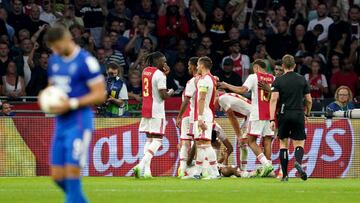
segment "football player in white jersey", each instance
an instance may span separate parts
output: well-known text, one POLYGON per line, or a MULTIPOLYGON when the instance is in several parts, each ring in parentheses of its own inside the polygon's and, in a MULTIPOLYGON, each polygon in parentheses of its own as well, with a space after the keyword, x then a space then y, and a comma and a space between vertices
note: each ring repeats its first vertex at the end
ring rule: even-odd
POLYGON ((139 132, 144 132, 147 136, 147 140, 144 147, 144 156, 138 165, 135 166, 133 170, 136 178, 141 176, 143 169, 145 169, 144 174, 144 178, 150 178, 152 177, 150 168, 151 160, 162 144, 162 138, 165 133, 165 107, 164 100, 170 97, 175 92, 171 89, 167 91, 166 82, 166 74, 170 70, 166 63, 166 57, 160 52, 153 52, 147 56, 146 60, 145 60, 148 66, 142 71, 142 116, 139 128, 139 132))
POLYGON ((198 57, 193 57, 189 59, 188 68, 189 74, 193 76, 187 83, 184 91, 182 97, 182 102, 179 113, 176 120, 177 127, 179 127, 181 131, 180 140, 181 141, 180 146, 180 150, 179 154, 180 164, 178 172, 178 177, 183 177, 187 166, 187 162, 189 154, 191 147, 191 143, 193 139, 193 135, 192 128, 194 121, 194 99, 195 99, 194 95, 196 91, 196 83, 197 65, 198 57))
POLYGON ((270 85, 271 85, 274 80, 274 76, 269 74, 265 72, 266 64, 261 60, 259 59, 254 61, 253 65, 254 73, 249 76, 245 82, 243 86, 238 87, 230 85, 226 83, 222 83, 221 87, 241 94, 250 91, 252 92, 252 104, 253 108, 250 114, 248 132, 248 142, 250 147, 262 165, 260 176, 265 177, 269 175, 273 171, 273 167, 271 161, 271 150, 272 140, 274 135, 274 131, 270 127, 270 109, 269 111, 270 104, 269 102, 270 94, 264 91, 258 84, 261 81, 263 81, 270 85), (261 149, 256 142, 257 137, 263 137, 264 141, 264 152, 269 156, 265 156, 261 149))
POLYGON ((240 149, 240 169, 245 172, 247 165, 247 155, 248 157, 247 141, 246 128, 248 119, 252 108, 250 100, 244 97, 234 93, 225 93, 219 92, 218 102, 220 109, 225 112, 234 130, 236 136, 238 140, 238 144, 240 149), (241 127, 240 126, 237 117, 243 118, 245 119, 241 127))
POLYGON ((200 178, 200 174, 203 169, 203 164, 207 156, 209 163, 209 176, 205 179, 211 179, 220 178, 217 166, 217 159, 215 151, 211 145, 212 132, 213 128, 214 121, 214 117, 216 89, 216 78, 211 75, 210 71, 213 65, 211 59, 208 57, 201 57, 198 61, 197 69, 200 76, 196 88, 195 98, 194 123, 194 138, 196 142, 197 149, 196 160, 196 164, 197 172, 194 178, 200 178))

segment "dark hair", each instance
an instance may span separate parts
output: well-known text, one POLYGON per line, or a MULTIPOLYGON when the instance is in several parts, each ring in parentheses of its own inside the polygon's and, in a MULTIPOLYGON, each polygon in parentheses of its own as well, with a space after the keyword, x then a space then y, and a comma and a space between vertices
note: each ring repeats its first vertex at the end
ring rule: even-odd
POLYGON ((44 38, 47 44, 50 44, 55 42, 64 38, 69 31, 64 27, 60 26, 55 26, 50 28, 49 28, 46 33, 44 38))
POLYGON ((9 50, 9 43, 5 41, 0 41, 0 44, 6 45, 9 50))
POLYGON ((155 52, 153 52, 149 54, 145 57, 145 64, 148 66, 157 67, 158 65, 158 59, 163 58, 161 57, 166 57, 161 52, 157 51, 155 52))
POLYGON ((120 70, 121 68, 121 67, 118 63, 112 62, 111 62, 106 65, 106 69, 113 69, 120 70))
POLYGON ((205 56, 204 57, 200 57, 198 60, 198 63, 200 63, 204 65, 207 69, 211 70, 211 69, 213 65, 212 61, 209 57, 205 56))
POLYGON ((261 67, 259 68, 266 69, 266 63, 264 61, 260 59, 256 59, 253 63, 253 65, 257 65, 261 67))
POLYGON ((110 62, 110 63, 106 65, 106 70, 111 69, 116 70, 118 71, 118 75, 116 76, 120 76, 118 77, 123 78, 124 71, 123 67, 118 64, 119 63, 114 62, 110 62))
POLYGON ((8 60, 8 63, 6 67, 6 73, 8 73, 8 68, 11 63, 14 63, 15 65, 15 72, 17 76, 18 74, 17 65, 15 61, 14 60, 10 60, 9 62, 8 60))
POLYGON ((199 57, 191 57, 189 60, 189 62, 191 65, 195 65, 196 66, 199 59, 199 57))
POLYGON ((314 30, 320 32, 321 34, 324 30, 324 29, 323 25, 319 24, 316 24, 314 28, 314 30))
POLYGON ((82 32, 84 29, 84 27, 76 23, 74 24, 69 27, 69 30, 71 30, 75 28, 80 29, 82 32))
POLYGON ((356 10, 360 11, 360 6, 353 4, 355 5, 353 5, 349 8, 349 12, 351 9, 358 9, 356 10))
POLYGON ((152 46, 153 44, 153 43, 152 39, 148 37, 144 37, 141 42, 141 48, 144 44, 144 41, 147 40, 149 40, 152 46))
POLYGON ((324 5, 327 9, 328 8, 327 4, 325 2, 319 1, 318 8, 320 5, 324 5))

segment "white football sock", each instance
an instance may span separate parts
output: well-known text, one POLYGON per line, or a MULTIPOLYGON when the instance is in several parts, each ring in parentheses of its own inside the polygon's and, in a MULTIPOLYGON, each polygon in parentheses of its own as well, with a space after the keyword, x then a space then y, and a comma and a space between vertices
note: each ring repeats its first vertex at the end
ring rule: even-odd
POLYGON ((152 158, 157 151, 161 145, 162 141, 162 139, 157 138, 153 138, 151 143, 148 145, 148 149, 145 153, 144 156, 140 162, 139 165, 141 169, 145 168, 145 173, 151 173, 150 167, 151 161, 152 158))
POLYGON ((247 166, 248 150, 247 145, 241 145, 240 148, 240 168, 242 171, 246 170, 247 166))
POLYGON ((147 138, 147 139, 144 146, 144 152, 143 150, 144 156, 146 152, 147 152, 150 145, 152 141, 152 138, 147 138))
POLYGON ((203 164, 205 160, 205 149, 201 146, 197 146, 196 159, 196 164, 195 162, 196 170, 195 174, 197 175, 200 175, 201 171, 202 173, 203 168, 203 164))
POLYGON ((151 144, 149 145, 148 154, 151 154, 150 158, 145 162, 145 174, 151 174, 151 170, 150 165, 151 167, 151 161, 153 157, 156 153, 162 144, 162 139, 158 138, 153 138, 151 144))
POLYGON ((260 162, 262 165, 269 165, 270 164, 269 160, 267 160, 266 156, 262 153, 258 155, 257 158, 260 162))
POLYGON ((189 150, 190 149, 189 147, 189 143, 183 143, 180 149, 179 157, 180 159, 180 170, 185 171, 185 170, 187 166, 186 161, 187 163, 189 150))
POLYGON ((219 174, 217 164, 217 159, 215 151, 211 145, 209 147, 208 145, 205 149, 206 156, 208 157, 209 165, 210 165, 209 168, 211 170, 207 170, 209 171, 209 175, 218 176, 219 174))

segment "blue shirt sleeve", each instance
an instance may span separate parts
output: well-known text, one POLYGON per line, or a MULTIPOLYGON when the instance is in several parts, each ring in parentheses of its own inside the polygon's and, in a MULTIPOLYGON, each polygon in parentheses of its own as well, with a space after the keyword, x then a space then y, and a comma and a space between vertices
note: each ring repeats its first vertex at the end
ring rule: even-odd
POLYGON ((330 103, 326 108, 329 112, 330 111, 334 112, 339 110, 338 105, 334 102, 330 103))
POLYGON ((355 106, 353 102, 349 102, 348 105, 348 110, 356 109, 355 108, 355 106))

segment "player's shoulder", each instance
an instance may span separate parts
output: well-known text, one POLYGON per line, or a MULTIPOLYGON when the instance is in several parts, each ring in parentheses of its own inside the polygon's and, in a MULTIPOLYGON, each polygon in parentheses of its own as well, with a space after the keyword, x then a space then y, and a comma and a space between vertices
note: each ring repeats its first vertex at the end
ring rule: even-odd
POLYGON ((61 58, 58 54, 54 53, 52 54, 51 54, 48 60, 49 62, 54 63, 59 62, 57 61, 61 59, 61 58))
POLYGON ((187 81, 186 86, 191 86, 195 85, 195 81, 196 79, 197 78, 193 77, 191 79, 187 81))

